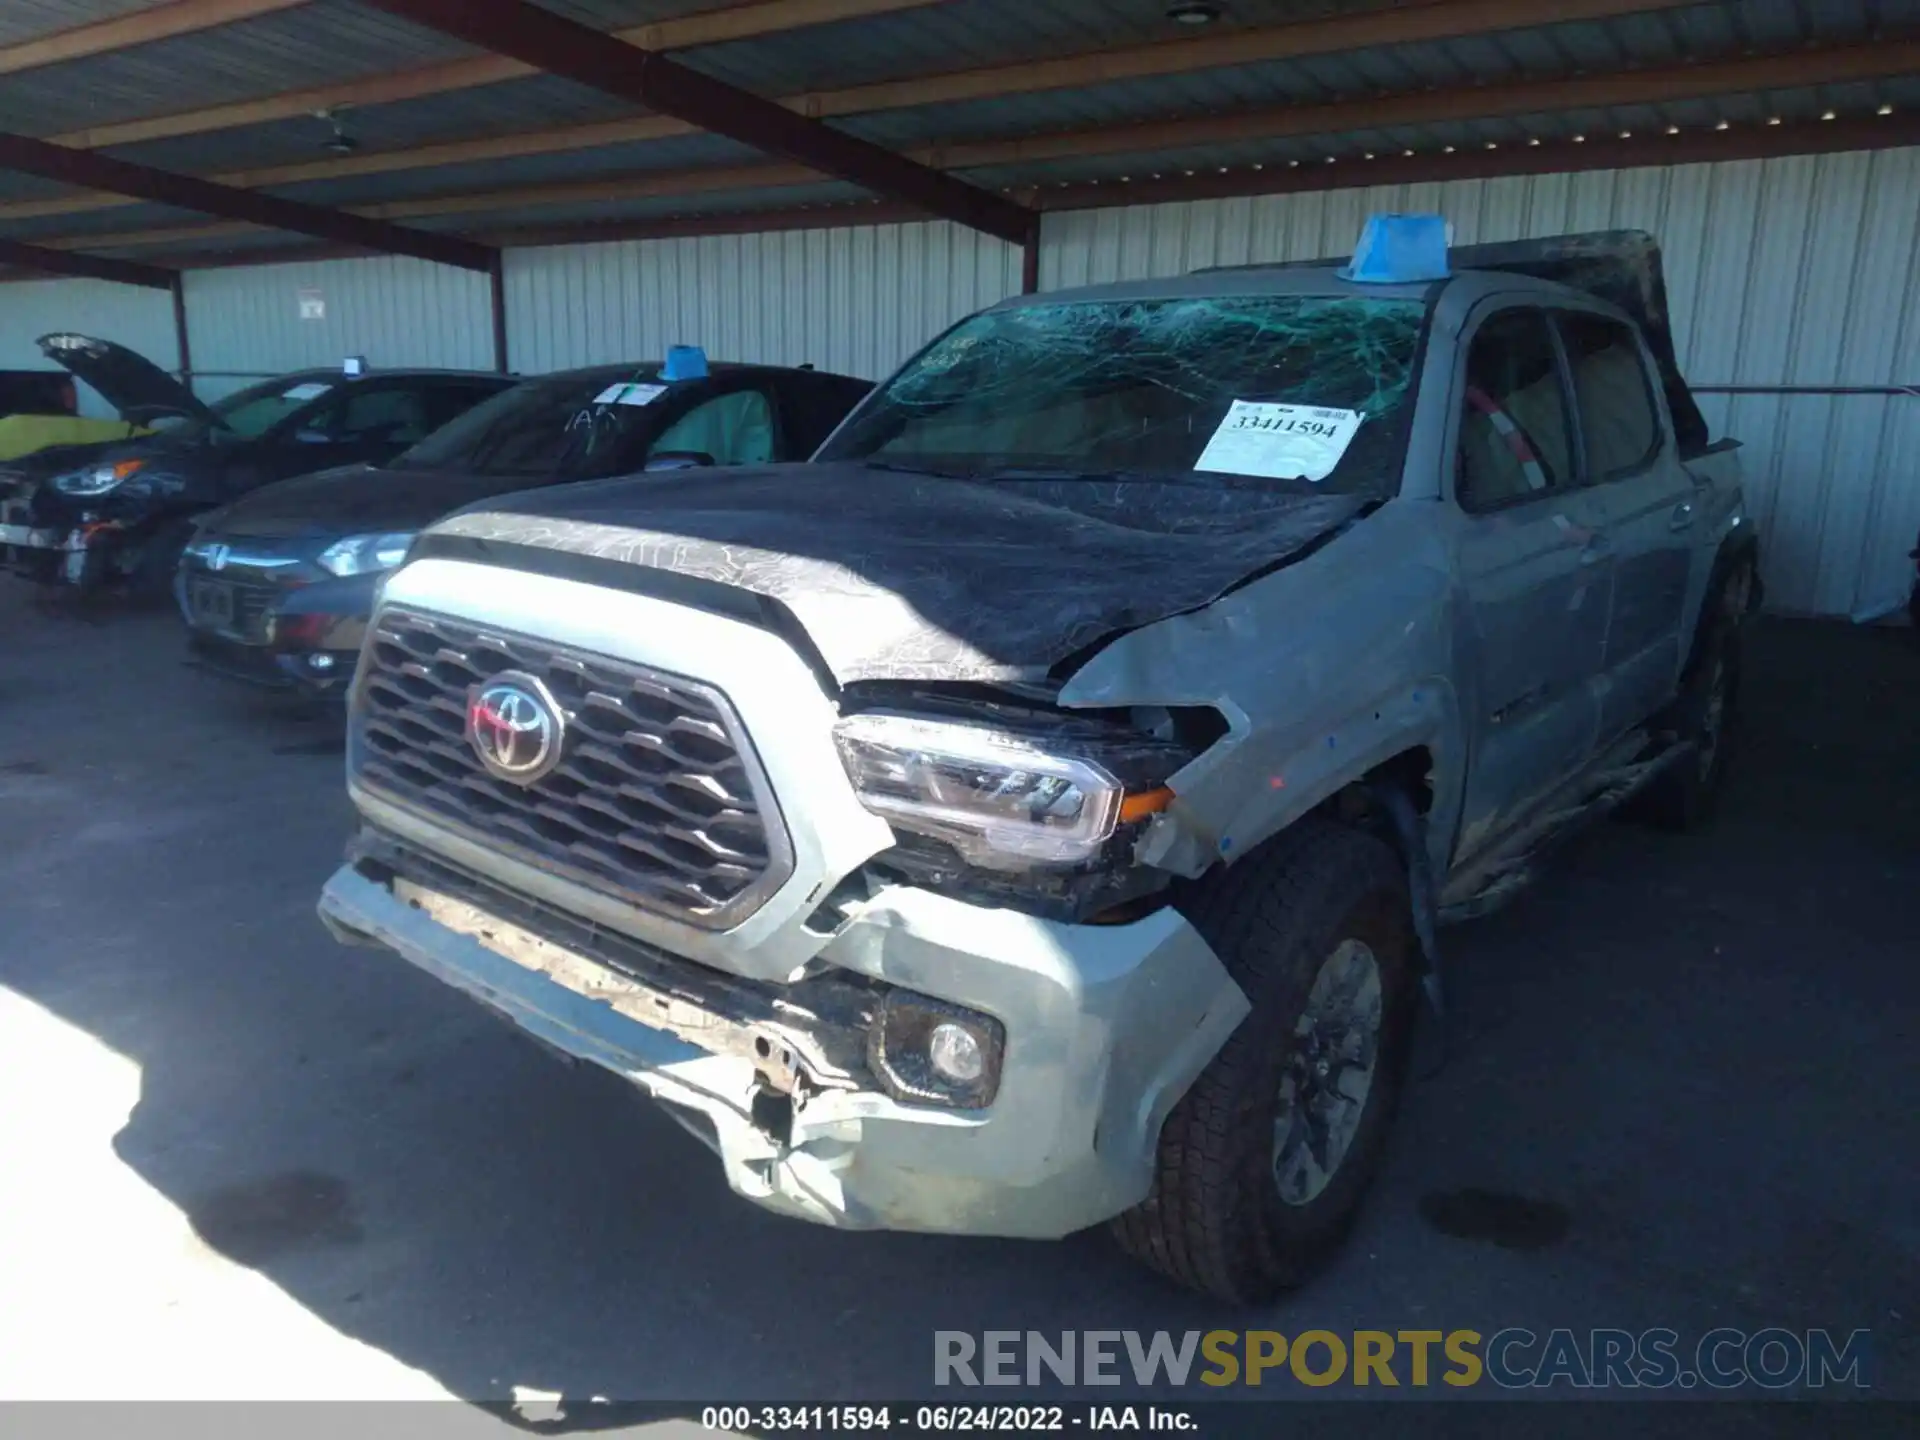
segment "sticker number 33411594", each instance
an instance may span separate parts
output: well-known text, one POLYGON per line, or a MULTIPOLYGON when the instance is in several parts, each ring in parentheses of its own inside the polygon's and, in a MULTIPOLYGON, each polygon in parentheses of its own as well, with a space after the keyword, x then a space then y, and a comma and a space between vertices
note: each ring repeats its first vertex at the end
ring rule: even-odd
POLYGON ((1352 410, 1235 399, 1195 464, 1195 470, 1281 478, 1300 478, 1315 482, 1324 480, 1337 466, 1366 417, 1352 410))

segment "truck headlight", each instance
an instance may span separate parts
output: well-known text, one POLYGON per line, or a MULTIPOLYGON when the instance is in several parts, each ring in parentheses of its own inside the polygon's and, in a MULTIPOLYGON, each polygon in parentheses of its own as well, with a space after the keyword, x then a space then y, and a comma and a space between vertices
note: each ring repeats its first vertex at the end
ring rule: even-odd
POLYGON ((837 723, 834 736, 844 765, 862 804, 897 827, 944 838, 972 863, 993 868, 1022 869, 1036 865, 1070 865, 1095 857, 1114 832, 1128 797, 1121 781, 1091 756, 1052 751, 1026 736, 982 726, 879 713, 854 715, 837 723))
POLYGON ((317 558, 317 563, 335 576, 343 577, 395 569, 404 561, 408 549, 416 537, 414 532, 391 533, 348 536, 330 545, 317 558))
POLYGON ((100 464, 54 477, 51 483, 54 489, 65 494, 77 496, 97 496, 109 493, 146 465, 146 460, 132 459, 100 464))

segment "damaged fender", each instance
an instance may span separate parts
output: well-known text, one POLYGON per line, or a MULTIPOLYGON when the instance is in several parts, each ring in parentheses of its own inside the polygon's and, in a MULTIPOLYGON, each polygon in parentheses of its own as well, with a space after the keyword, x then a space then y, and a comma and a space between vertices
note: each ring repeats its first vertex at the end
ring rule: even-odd
POLYGON ((1433 757, 1433 793, 1426 831, 1433 873, 1443 873, 1461 801, 1466 755, 1452 673, 1453 598, 1444 546, 1431 522, 1432 500, 1393 501, 1311 556, 1244 586, 1204 609, 1158 622, 1113 642, 1070 679, 1059 698, 1070 707, 1211 706, 1227 721, 1229 733, 1168 780, 1177 800, 1151 824, 1141 842, 1140 859, 1188 877, 1249 852, 1339 790, 1400 753, 1424 745, 1433 757))

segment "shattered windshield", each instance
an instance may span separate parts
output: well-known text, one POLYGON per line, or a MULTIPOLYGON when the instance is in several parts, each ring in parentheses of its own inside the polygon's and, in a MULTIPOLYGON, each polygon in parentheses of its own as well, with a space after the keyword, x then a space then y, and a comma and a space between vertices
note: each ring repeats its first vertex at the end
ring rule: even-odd
POLYGON ((454 469, 481 475, 568 475, 584 479, 615 473, 631 464, 636 440, 652 432, 655 414, 646 408, 665 397, 668 387, 656 381, 657 367, 642 367, 620 372, 602 371, 530 381, 510 388, 472 408, 389 463, 391 468, 426 470, 454 469))
POLYGON ((1199 480, 1238 476, 1321 490, 1388 497, 1397 492, 1416 359, 1428 309, 1422 300, 1317 296, 1254 296, 1027 305, 975 315, 935 342, 882 390, 816 457, 980 478, 1021 474, 1199 480))

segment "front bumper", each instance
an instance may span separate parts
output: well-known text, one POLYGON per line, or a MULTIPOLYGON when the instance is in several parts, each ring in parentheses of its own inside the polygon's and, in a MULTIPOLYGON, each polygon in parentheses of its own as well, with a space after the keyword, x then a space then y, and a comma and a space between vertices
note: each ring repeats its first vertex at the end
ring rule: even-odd
MULTIPOLYGON (((855 1070, 823 1085, 803 1084, 769 1122, 767 1066, 726 1043, 693 1044, 686 1036, 731 1034, 711 994, 757 988, 790 1024, 799 988, 748 980, 653 951, 677 978, 667 1001, 547 925, 534 929, 454 897, 428 893, 382 866, 349 862, 328 881, 318 907, 327 927, 348 943, 377 943, 481 1001, 554 1048, 621 1074, 654 1096, 719 1155, 732 1189, 772 1210, 832 1226, 1052 1238, 1104 1221, 1146 1196, 1162 1121, 1248 1011, 1246 998, 1197 932, 1170 907, 1129 925, 1069 926, 896 887, 850 908, 802 982, 902 988, 989 1013, 1005 1024, 1007 1039, 997 1096, 985 1110, 962 1110, 898 1101, 855 1070)), ((846 1053, 843 1030, 801 1035, 796 1052, 846 1053)))
POLYGON ((25 524, 0 524, 0 545, 17 547, 25 549, 57 550, 64 549, 69 532, 63 529, 36 527, 25 524))
POLYGON ((51 526, 15 523, 0 524, 0 564, 24 578, 47 583, 63 582, 78 584, 90 578, 89 567, 96 575, 108 564, 121 539, 118 527, 51 526))
POLYGON ((284 651, 261 645, 252 645, 197 628, 188 629, 188 664, 212 674, 264 689, 305 693, 317 697, 343 697, 352 680, 358 651, 284 651))

